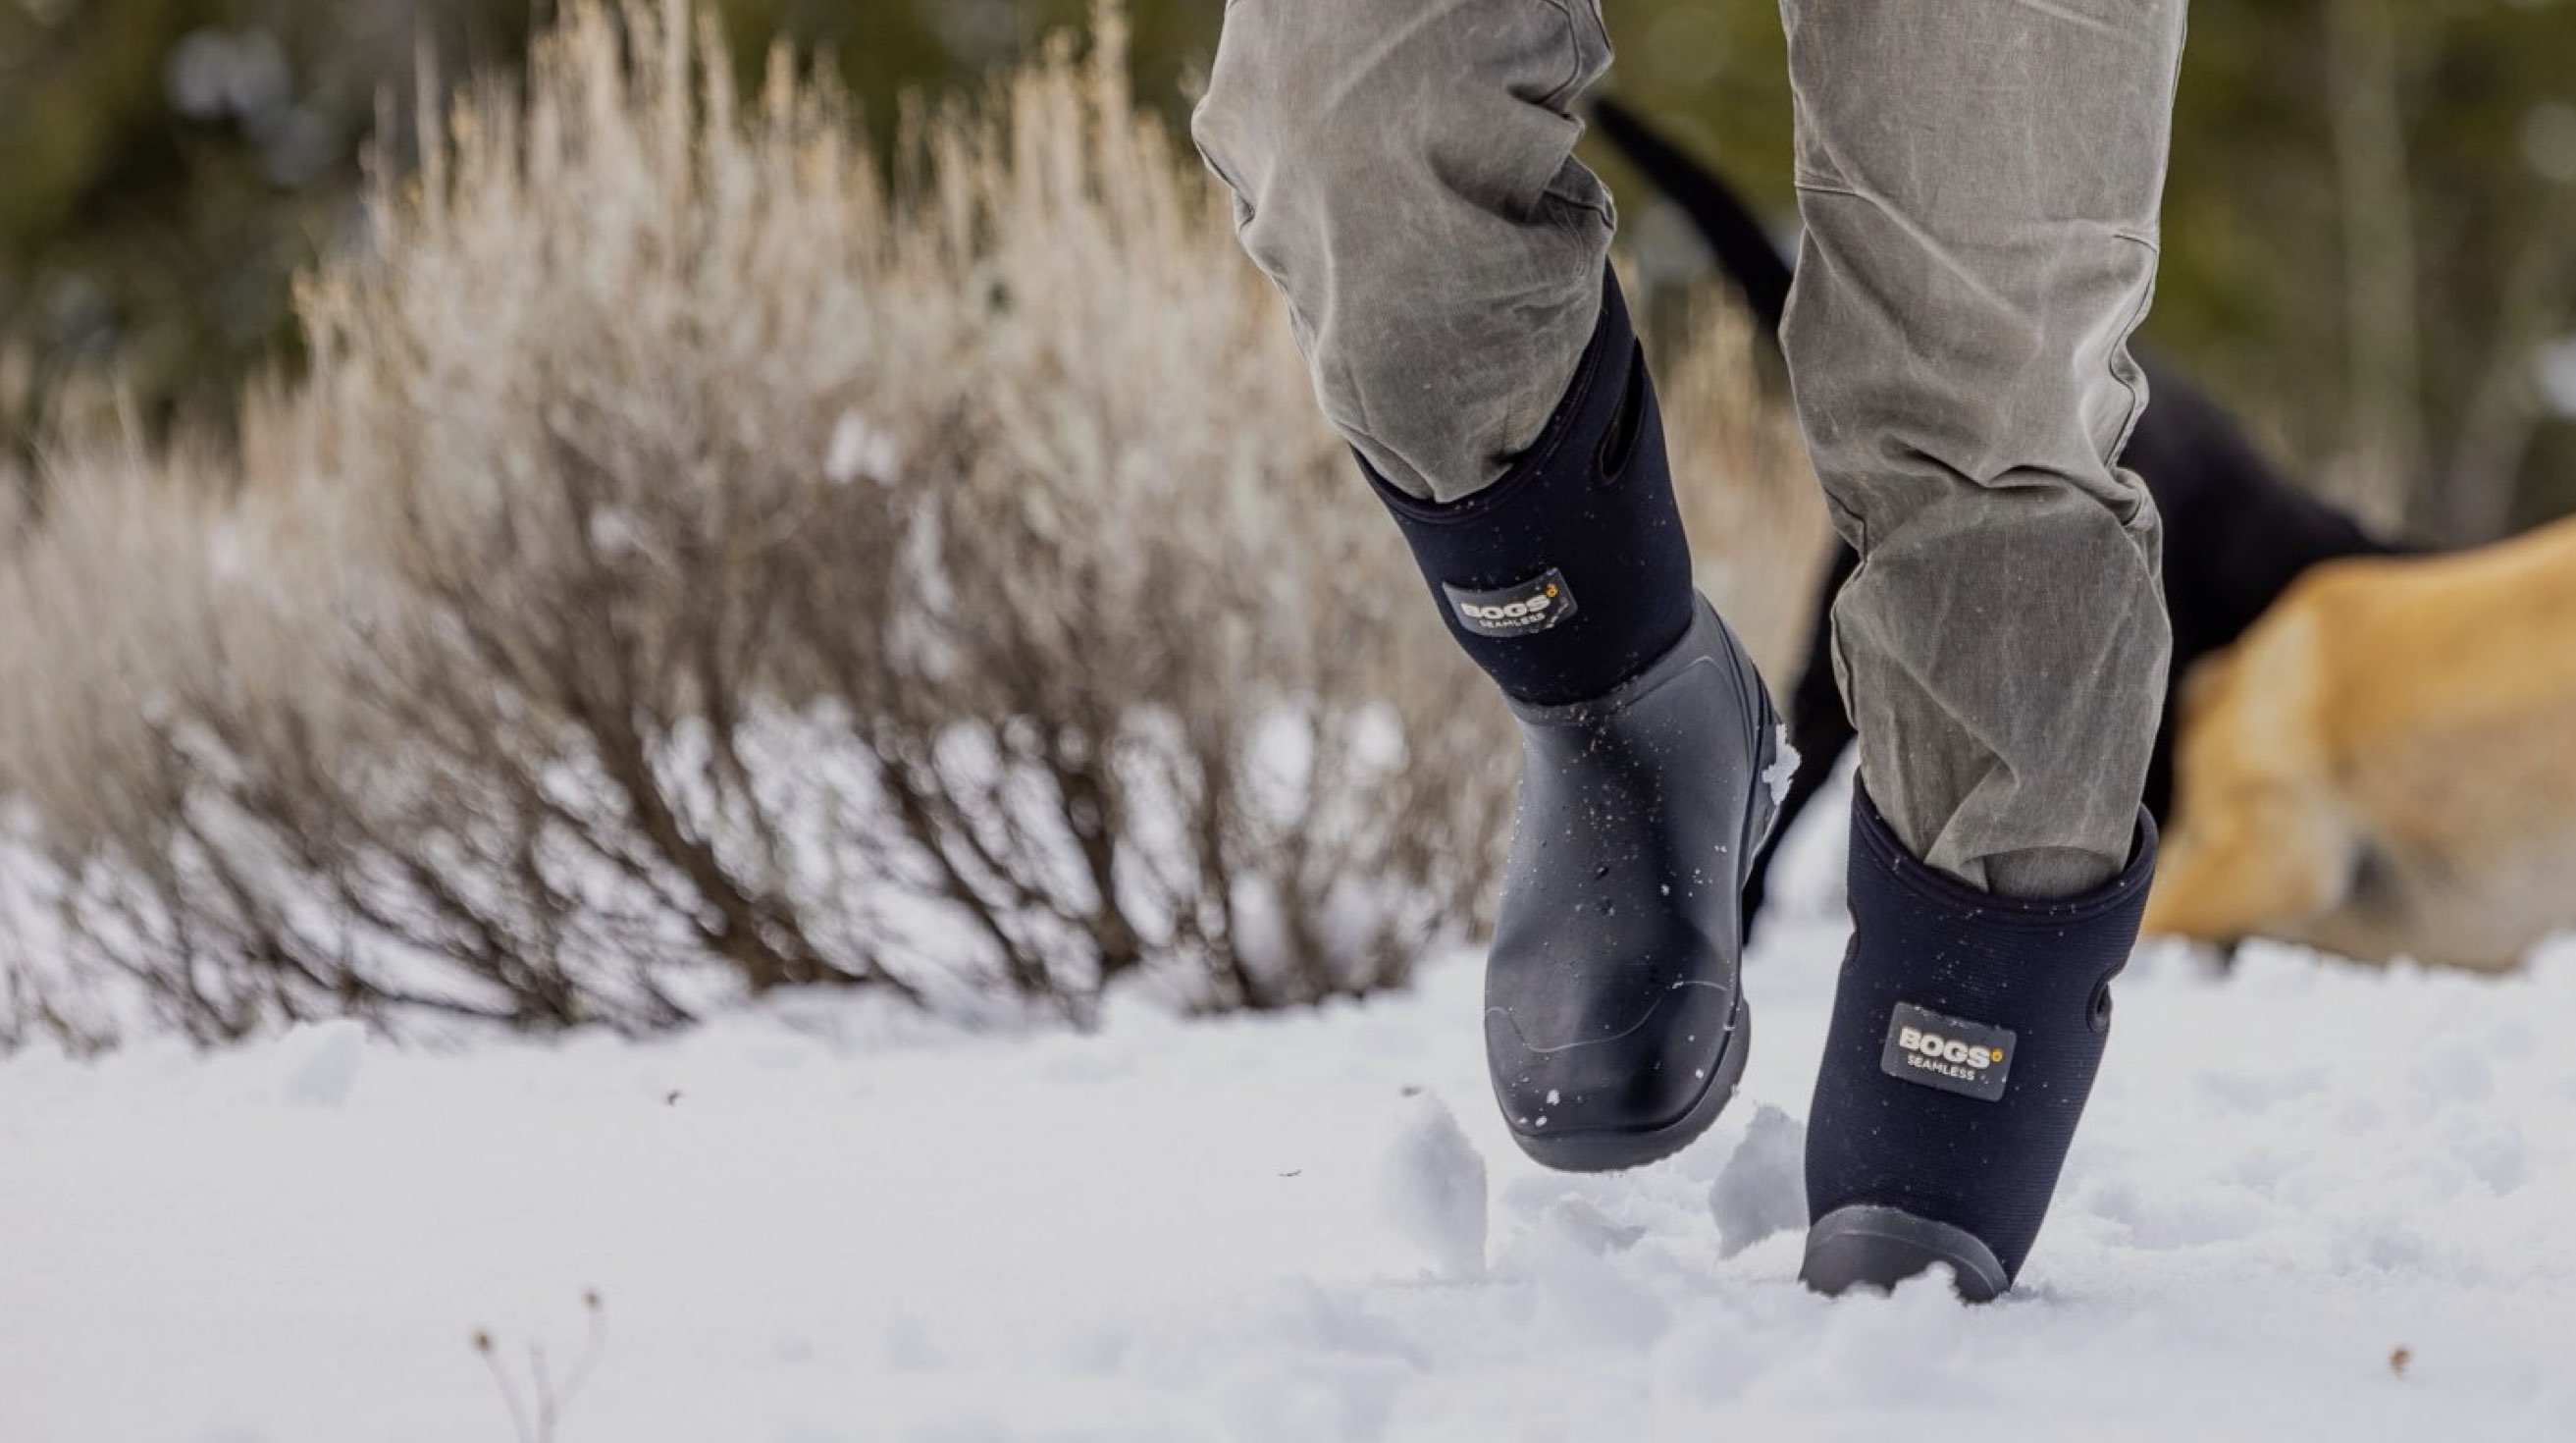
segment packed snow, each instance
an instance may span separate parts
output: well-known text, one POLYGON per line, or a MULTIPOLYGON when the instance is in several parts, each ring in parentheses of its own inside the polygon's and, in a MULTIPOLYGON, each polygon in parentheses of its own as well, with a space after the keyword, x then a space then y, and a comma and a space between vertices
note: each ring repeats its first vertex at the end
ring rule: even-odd
POLYGON ((1970 1311, 1934 1281, 1827 1303, 1798 1288, 1801 1128, 1840 945, 1824 844, 1807 835, 1783 864, 1795 917, 1765 932, 1748 968, 1758 1036, 1742 1094, 1706 1139, 1671 1163, 1617 1177, 1552 1175, 1513 1150, 1484 1088, 1476 959, 1435 958, 1412 993, 1295 1016, 1188 1021, 1130 999, 1089 1035, 1053 1027, 944 1029, 839 998, 791 997, 672 1039, 467 1040, 427 1049, 328 1024, 210 1055, 147 1040, 91 1063, 36 1049, 0 1063, 0 1439, 10 1443, 370 1443, 919 1440, 1548 1440, 2005 1438, 2542 1439, 2576 1436, 2576 1047, 2576 946, 2502 979, 2359 968, 2280 948, 2250 948, 2230 973, 2179 949, 2149 949, 2130 973, 2110 1061, 2052 1222, 2015 1298, 1970 1311))

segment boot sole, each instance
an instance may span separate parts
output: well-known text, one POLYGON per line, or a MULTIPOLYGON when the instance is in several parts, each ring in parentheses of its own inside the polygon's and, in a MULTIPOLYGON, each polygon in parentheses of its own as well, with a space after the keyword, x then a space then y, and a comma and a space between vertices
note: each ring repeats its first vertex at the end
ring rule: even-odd
POLYGON ((1940 1265, 1951 1268, 1959 1296, 1968 1303, 1990 1302, 2011 1288, 2011 1281, 1993 1251, 1978 1238, 1957 1227, 1931 1221, 1889 1206, 1857 1205, 1836 1209, 1811 1226, 1799 1278, 1812 1290, 1835 1297, 1859 1287, 1885 1292, 1940 1265))

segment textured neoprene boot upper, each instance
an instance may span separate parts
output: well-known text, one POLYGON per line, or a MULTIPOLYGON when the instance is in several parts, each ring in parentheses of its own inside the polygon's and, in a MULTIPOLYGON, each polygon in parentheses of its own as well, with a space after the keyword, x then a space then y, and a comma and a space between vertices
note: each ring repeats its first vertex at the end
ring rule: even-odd
POLYGON ((1856 790, 1848 890, 1856 930, 1842 972, 1809 1125, 1806 1174, 1812 1224, 1801 1277, 1823 1292, 1890 1285, 1944 1263, 1954 1270, 1963 1297, 1984 1302, 2015 1281, 2038 1235, 2104 1053, 2110 1021, 2110 983, 2131 954, 2152 875, 2157 842, 2153 821, 2142 812, 2134 856, 2121 874, 2094 892, 2059 900, 2021 900, 1989 894, 1922 864, 1897 840, 1864 791, 1856 790))
POLYGON ((1596 1171, 1644 1164, 1673 1153, 1706 1130, 1741 1074, 1749 1034, 1739 986, 1742 886, 1774 812, 1768 782, 1779 731, 1761 682, 1736 639, 1694 591, 1653 389, 1615 280, 1605 280, 1603 316, 1566 397, 1539 440, 1503 479, 1458 503, 1432 504, 1377 486, 1410 544, 1454 637, 1504 689, 1524 736, 1521 805, 1487 975, 1486 1039, 1494 1089, 1516 1141, 1534 1158, 1553 1167, 1596 1171))
POLYGON ((1617 281, 1605 273, 1602 314, 1566 396, 1540 436, 1506 475, 1462 500, 1441 504, 1405 495, 1369 472, 1371 482, 1401 528, 1452 636, 1512 699, 1553 705, 1601 696, 1671 649, 1691 626, 1694 607, 1689 550, 1673 494, 1657 400, 1617 281))

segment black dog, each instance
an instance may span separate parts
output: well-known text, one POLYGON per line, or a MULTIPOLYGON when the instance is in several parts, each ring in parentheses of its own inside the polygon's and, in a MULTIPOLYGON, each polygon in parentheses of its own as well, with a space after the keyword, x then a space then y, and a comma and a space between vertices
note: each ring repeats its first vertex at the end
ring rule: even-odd
MULTIPOLYGON (((2197 660, 2232 643, 2309 567, 2336 557, 2403 551, 2368 535, 2356 521, 2306 492, 2272 466, 2219 404, 2159 357, 2140 355, 2154 396, 2123 459, 2153 493, 2165 522, 2165 591, 2174 634, 2171 686, 2148 780, 2146 804, 2162 820, 2169 812, 2173 790, 2172 753, 2180 680, 2197 660)), ((1602 101, 1593 113, 1602 135, 1660 191, 1682 207, 1767 334, 1776 337, 1791 287, 1793 269, 1749 207, 1721 179, 1616 102, 1602 101)), ((1859 562, 1850 547, 1838 544, 1815 606, 1816 624, 1804 668, 1791 693, 1792 735, 1801 759, 1777 829, 1782 836, 1824 785, 1855 736, 1832 671, 1829 616, 1833 601, 1859 562)), ((1757 915, 1765 897, 1768 856, 1755 870, 1745 905, 1748 920, 1757 915)))

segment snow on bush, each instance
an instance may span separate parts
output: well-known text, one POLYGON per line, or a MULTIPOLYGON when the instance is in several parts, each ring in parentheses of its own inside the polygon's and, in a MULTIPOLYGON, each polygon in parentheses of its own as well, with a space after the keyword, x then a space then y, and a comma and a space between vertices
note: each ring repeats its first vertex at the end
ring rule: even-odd
MULTIPOLYGON (((1128 96, 1118 13, 970 101, 914 110, 889 180, 835 84, 777 51, 757 95, 737 95, 721 44, 676 4, 570 6, 518 81, 473 83, 437 118, 417 177, 379 179, 366 242, 301 285, 311 375, 249 398, 237 448, 75 434, 49 455, 41 508, 0 553, 0 786, 14 902, 0 904, 0 1041, 36 1028, 95 1043, 113 1030, 101 978, 145 998, 155 1021, 210 1040, 325 1014, 652 1029, 779 987, 867 988, 927 1009, 1033 1004, 1087 1017, 1104 988, 1131 976, 1199 1009, 1277 1008, 1399 984, 1425 942, 1478 924, 1505 832, 1513 747, 1499 707, 1478 705, 1405 557, 1314 412, 1277 300, 1235 248, 1223 195, 1128 96)), ((1712 478, 1693 504, 1718 522, 1795 488, 1794 438, 1751 386, 1740 328, 1713 327, 1677 380, 1678 448, 1712 478)))

